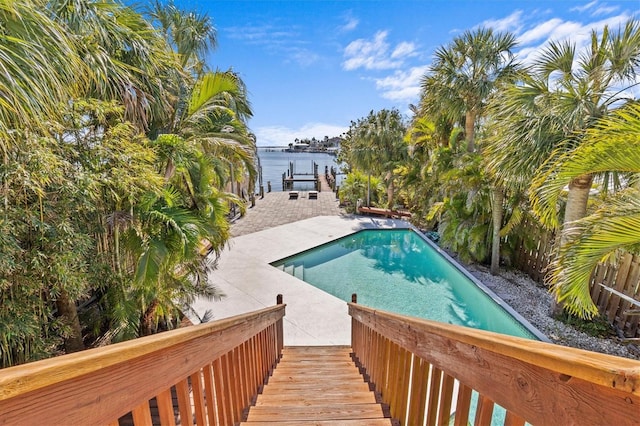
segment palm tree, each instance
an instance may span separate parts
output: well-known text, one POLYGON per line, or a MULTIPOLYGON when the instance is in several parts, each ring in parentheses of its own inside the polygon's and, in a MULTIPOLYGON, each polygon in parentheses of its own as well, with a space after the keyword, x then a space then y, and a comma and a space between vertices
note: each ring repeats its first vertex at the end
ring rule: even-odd
POLYGON ((387 183, 387 205, 392 208, 394 197, 394 179, 393 172, 397 165, 405 160, 407 156, 407 147, 403 137, 406 131, 402 118, 398 110, 388 110, 384 109, 375 113, 371 111, 367 117, 352 123, 347 135, 346 144, 344 142, 346 162, 351 165, 368 173, 367 206, 370 206, 371 174, 382 175, 387 183))
MULTIPOLYGON (((255 180, 256 171, 255 166, 255 140, 248 131, 244 120, 252 114, 243 83, 233 72, 217 72, 203 74, 191 91, 181 115, 174 123, 173 133, 164 133, 158 136, 155 141, 161 149, 161 159, 164 163, 164 175, 167 182, 171 182, 175 174, 183 166, 179 163, 190 158, 184 154, 195 150, 199 150, 218 159, 232 169, 246 171, 250 181, 255 180)), ((228 180, 221 175, 218 184, 221 188, 228 180)))
POLYGON ((423 78, 422 83, 423 98, 421 104, 422 113, 434 117, 446 117, 453 122, 458 122, 463 117, 468 152, 475 152, 475 129, 479 120, 483 117, 487 100, 497 86, 505 82, 512 81, 514 73, 518 66, 514 61, 512 50, 516 45, 515 35, 508 33, 495 33, 491 28, 480 28, 473 31, 466 31, 447 46, 438 49, 428 75, 423 78))
MULTIPOLYGON (((215 290, 208 285, 204 276, 209 268, 203 261, 200 249, 203 241, 217 253, 229 237, 229 224, 226 218, 231 203, 241 205, 240 200, 222 190, 228 180, 227 165, 241 163, 254 176, 254 141, 247 132, 243 122, 237 119, 239 114, 227 106, 234 93, 242 97, 235 76, 222 73, 208 73, 203 75, 192 91, 180 118, 176 122, 175 133, 160 134, 153 142, 159 153, 159 164, 163 165, 167 196, 157 197, 150 210, 140 210, 142 229, 149 229, 152 233, 148 235, 137 230, 134 238, 130 236, 130 248, 140 247, 142 251, 135 251, 138 259, 135 286, 143 312, 140 331, 144 334, 152 332, 160 321, 167 325, 179 309, 183 309, 188 298, 197 296, 217 297, 215 290)), ((244 105, 239 98, 237 103, 244 105)))
MULTIPOLYGON (((249 171, 251 180, 255 175, 255 144, 246 127, 246 120, 252 116, 251 109, 244 84, 237 74, 230 70, 225 72, 207 72, 203 63, 208 51, 216 46, 216 32, 208 16, 185 11, 178 8, 172 3, 164 4, 157 2, 153 5, 150 15, 174 49, 180 61, 181 71, 174 89, 172 110, 173 114, 170 120, 156 120, 152 125, 149 133, 154 140, 159 134, 177 135, 188 144, 195 144, 211 153, 216 152, 234 164, 238 162, 249 171)), ((165 178, 169 181, 177 169, 172 155, 166 156, 165 178)))
POLYGON ((151 17, 158 25, 165 39, 170 41, 179 57, 181 68, 191 70, 194 75, 198 75, 204 70, 204 59, 210 50, 215 48, 217 44, 217 33, 209 16, 190 11, 185 11, 178 8, 172 1, 164 4, 155 0, 149 13, 151 17))
MULTIPOLYGON (((511 230, 518 227, 517 219, 525 217, 520 213, 530 210, 527 199, 524 195, 533 177, 532 163, 531 158, 515 151, 519 148, 515 146, 505 149, 504 142, 505 137, 502 132, 504 124, 501 111, 504 91, 509 91, 513 87, 507 87, 498 92, 490 104, 489 109, 492 113, 487 123, 487 135, 483 147, 483 167, 491 184, 492 208, 492 238, 491 273, 496 275, 499 271, 499 264, 501 253, 501 239, 511 230), (512 218, 517 221, 511 221, 504 227, 504 214, 512 213, 512 218), (518 204, 513 204, 514 199, 518 204)), ((511 120, 517 121, 525 119, 512 115, 511 120)), ((521 72, 521 76, 526 76, 526 72, 521 72)))
POLYGON ((153 233, 142 239, 149 242, 140 258, 137 271, 148 271, 136 278, 136 286, 144 297, 140 298, 143 311, 141 329, 144 334, 152 331, 151 323, 162 318, 166 324, 176 296, 165 297, 168 293, 160 289, 182 289, 182 298, 204 291, 211 292, 202 276, 206 271, 200 251, 203 242, 217 252, 229 237, 229 225, 226 219, 230 204, 242 205, 239 199, 223 189, 228 185, 231 170, 247 171, 250 180, 255 178, 255 140, 248 131, 246 121, 252 114, 243 81, 233 72, 205 71, 204 60, 207 51, 215 46, 215 31, 208 16, 180 10, 171 3, 167 5, 156 3, 150 13, 160 31, 168 40, 179 59, 179 72, 172 75, 170 116, 156 119, 151 122, 148 132, 159 154, 158 160, 159 170, 165 177, 165 190, 171 197, 159 196, 152 210, 154 215, 140 211, 140 215, 149 218, 158 217, 158 209, 164 214, 179 215, 182 219, 170 227, 166 224, 159 229, 167 229, 160 233, 153 231, 155 222, 148 219, 143 220, 144 228, 151 226, 153 233), (188 217, 192 221, 193 238, 197 245, 176 246, 170 241, 176 230, 176 224, 183 221, 186 225, 188 217), (166 244, 171 244, 181 255, 160 256, 166 244), (187 286, 185 279, 202 285, 187 286), (183 275, 177 276, 175 271, 183 271, 183 275), (140 268, 144 264, 152 268, 140 268))
POLYGON ((89 70, 82 62, 76 50, 77 45, 66 29, 47 14, 44 1, 25 1, 16 2, 4 2, 0 9, 0 20, 3 24, 3 29, 0 33, 0 65, 4 71, 0 75, 0 139, 4 149, 10 149, 6 144, 12 137, 11 130, 26 128, 45 130, 53 119, 60 117, 60 105, 68 100, 85 81, 83 77, 89 74, 89 70))
MULTIPOLYGON (((119 103, 124 109, 123 118, 141 129, 148 127, 149 117, 163 111, 167 94, 160 80, 175 63, 166 43, 143 17, 124 5, 110 1, 76 0, 50 0, 47 8, 55 19, 78 40, 76 47, 77 53, 90 71, 87 75, 87 84, 75 92, 74 98, 64 106, 69 107, 68 115, 73 116, 75 112, 84 108, 85 98, 95 98, 119 103)), ((66 351, 71 352, 83 349, 81 326, 77 310, 77 297, 85 292, 90 285, 86 283, 86 288, 74 288, 62 285, 57 293, 56 302, 58 312, 65 317, 72 330, 65 340, 66 351)), ((56 137, 64 144, 67 135, 63 126, 56 137)), ((102 131, 108 135, 112 124, 102 120, 102 131)), ((84 129, 76 129, 73 137, 79 142, 84 129)), ((116 241, 116 257, 118 254, 117 246, 118 226, 114 234, 116 241)), ((115 214, 120 208, 116 204, 110 206, 116 209, 115 214)), ((90 113, 100 113, 100 109, 94 109, 90 113)))
MULTIPOLYGON (((514 60, 512 50, 516 45, 515 35, 508 33, 495 33, 492 29, 480 28, 474 31, 467 31, 457 38, 450 44, 437 50, 430 74, 423 78, 422 87, 421 113, 427 115, 438 124, 438 128, 450 133, 452 128, 451 123, 463 122, 467 151, 471 153, 476 150, 475 137, 476 127, 485 114, 487 102, 497 88, 513 81, 519 66, 514 60)), ((496 272, 499 259, 499 229, 501 229, 503 193, 499 186, 492 191, 492 207, 494 227, 492 257, 492 273, 496 272)))
POLYGON ((125 108, 125 118, 135 124, 141 129, 147 129, 151 120, 163 119, 171 111, 167 91, 171 86, 171 77, 179 68, 177 60, 167 43, 145 18, 132 9, 112 0, 103 1, 95 0, 49 0, 49 7, 54 18, 78 39, 78 53, 90 71, 90 85, 78 96, 120 101, 125 108))
MULTIPOLYGON (((534 175, 543 176, 550 171, 557 157, 580 146, 586 130, 593 126, 598 119, 604 117, 622 100, 629 96, 628 89, 636 84, 635 80, 640 53, 640 22, 631 19, 618 32, 612 32, 606 26, 600 34, 593 30, 590 45, 582 52, 578 52, 571 42, 551 42, 525 74, 521 74, 521 84, 506 87, 496 98, 493 119, 497 125, 489 167, 509 182, 532 181, 534 175)), ((592 173, 573 177, 568 186, 569 190, 564 213, 563 228, 568 229, 573 221, 584 217, 593 180, 592 173)), ((534 199, 533 210, 544 225, 554 228, 559 226, 556 205, 544 207, 542 199, 534 199)), ((566 244, 570 232, 562 232, 560 245, 566 244)), ((538 185, 535 181, 531 190, 535 192, 538 185)))
MULTIPOLYGON (((38 158, 64 168, 66 159, 61 156, 62 152, 48 137, 62 131, 61 124, 74 100, 90 91, 101 78, 98 68, 94 69, 84 50, 85 45, 68 15, 58 14, 64 10, 70 12, 78 9, 89 10, 88 2, 66 2, 61 10, 59 2, 25 2, 8 2, 0 9, 3 16, 2 47, 2 65, 5 71, 0 79, 3 95, 1 113, 5 167, 10 157, 19 165, 25 160, 38 158), (13 146, 6 144, 11 139, 13 146)), ((41 235, 40 241, 29 241, 29 233, 12 235, 28 238, 16 242, 23 247, 43 253, 51 250, 51 265, 55 264, 54 257, 69 249, 59 246, 44 248, 46 243, 76 240, 80 247, 81 232, 69 224, 65 207, 69 208, 69 200, 50 187, 69 188, 70 181, 56 173, 41 174, 37 167, 27 167, 25 173, 29 176, 21 182, 4 180, 5 213, 9 211, 8 206, 16 202, 15 193, 27 194, 24 205, 29 205, 33 196, 39 211, 36 235, 41 235), (70 227, 55 231, 57 225, 70 227), (54 235, 46 235, 46 228, 54 235), (48 200, 49 194, 57 194, 48 200)), ((59 318, 67 318, 62 326, 71 328, 65 332, 68 336, 66 341, 67 351, 73 351, 83 347, 75 301, 68 292, 81 293, 87 284, 85 280, 71 280, 73 270, 83 270, 81 264, 85 251, 79 250, 75 256, 64 260, 68 274, 46 274, 51 297, 56 301, 59 318)), ((91 31, 112 34, 117 25, 112 14, 106 22, 112 24, 109 28, 92 26, 91 31)), ((120 46, 116 36, 105 41, 108 46, 120 46)), ((120 57, 118 63, 123 64, 125 59, 120 57)), ((93 42, 90 46, 99 46, 100 43, 93 42)))
POLYGON ((589 289, 590 278, 598 262, 608 259, 621 248, 637 252, 640 248, 640 192, 637 187, 637 178, 640 171, 640 103, 634 102, 601 119, 585 133, 581 145, 575 149, 562 155, 554 161, 550 170, 539 183, 538 190, 534 197, 538 204, 550 208, 554 207, 567 184, 577 177, 585 175, 600 176, 614 171, 626 174, 628 187, 605 199, 599 208, 590 215, 575 221, 564 230, 566 243, 560 247, 558 255, 550 265, 549 281, 558 301, 566 304, 567 311, 585 317, 591 317, 598 312, 591 299, 589 289))

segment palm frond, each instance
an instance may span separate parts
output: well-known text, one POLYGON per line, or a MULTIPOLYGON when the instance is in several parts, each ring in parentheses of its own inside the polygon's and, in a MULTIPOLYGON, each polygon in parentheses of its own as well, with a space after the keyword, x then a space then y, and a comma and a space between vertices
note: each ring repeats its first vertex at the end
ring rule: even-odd
POLYGON ((591 274, 598 263, 608 258, 611 254, 620 249, 636 252, 640 249, 640 192, 635 189, 629 189, 618 194, 610 200, 608 206, 581 220, 573 222, 566 232, 571 234, 567 239, 568 243, 561 247, 558 256, 550 265, 548 280, 558 301, 566 303, 566 309, 575 314, 588 318, 598 313, 590 296, 589 287, 591 274))
POLYGON ((609 117, 601 119, 595 126, 587 131, 582 143, 578 148, 560 155, 557 159, 546 164, 540 169, 545 170, 533 182, 531 189, 533 210, 546 225, 551 226, 557 225, 557 201, 564 188, 575 178, 589 174, 602 174, 613 171, 629 173, 640 173, 640 103, 633 103, 616 111, 609 117))

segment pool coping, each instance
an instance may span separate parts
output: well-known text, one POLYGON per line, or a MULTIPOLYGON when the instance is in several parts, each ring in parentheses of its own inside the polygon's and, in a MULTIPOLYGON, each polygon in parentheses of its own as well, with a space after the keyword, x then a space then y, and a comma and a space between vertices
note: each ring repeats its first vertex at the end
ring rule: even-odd
POLYGON ((551 340, 534 326, 529 321, 516 311, 496 294, 487 286, 474 276, 465 268, 461 265, 444 250, 420 232, 417 234, 448 261, 452 264, 464 275, 469 279, 503 309, 517 320, 531 333, 541 341, 546 342, 551 342, 551 340))
MULTIPOLYGON (((227 295, 222 300, 214 301, 198 298, 191 306, 200 318, 210 308, 214 319, 221 319, 274 305, 278 294, 282 294, 286 309, 284 329, 284 345, 351 345, 351 320, 348 314, 347 303, 272 266, 271 263, 364 229, 411 229, 421 236, 449 261, 518 320, 547 339, 529 323, 439 247, 429 240, 411 224, 402 220, 352 216, 318 216, 307 219, 232 238, 221 254, 217 262, 217 269, 210 274, 209 283, 227 295)), ((190 319, 195 323, 199 322, 195 315, 190 315, 190 319)))

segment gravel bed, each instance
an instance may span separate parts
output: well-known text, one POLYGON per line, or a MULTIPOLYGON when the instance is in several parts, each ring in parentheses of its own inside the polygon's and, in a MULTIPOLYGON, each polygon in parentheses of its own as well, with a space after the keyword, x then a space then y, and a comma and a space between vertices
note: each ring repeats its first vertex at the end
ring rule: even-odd
POLYGON ((614 335, 607 338, 594 337, 584 333, 551 317, 552 295, 544 288, 540 286, 524 274, 518 271, 503 271, 495 276, 490 274, 488 268, 481 265, 471 264, 464 266, 468 271, 489 288, 545 335, 554 343, 562 345, 628 358, 640 360, 640 346, 633 344, 621 344, 619 338, 614 335))

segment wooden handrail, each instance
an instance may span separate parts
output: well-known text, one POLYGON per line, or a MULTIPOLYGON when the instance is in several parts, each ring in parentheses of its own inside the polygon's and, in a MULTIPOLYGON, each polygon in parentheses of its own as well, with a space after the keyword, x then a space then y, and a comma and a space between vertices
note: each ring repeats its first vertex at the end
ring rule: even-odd
POLYGON ((640 361, 617 357, 479 330, 435 322, 376 310, 350 303, 349 312, 352 318, 352 345, 354 354, 385 402, 390 405, 391 414, 403 424, 421 424, 426 416, 427 424, 448 424, 452 406, 456 405, 455 425, 467 425, 473 391, 477 392, 475 420, 483 424, 490 422, 495 403, 506 410, 505 424, 582 424, 630 424, 637 422, 640 403, 640 361))
MULTIPOLYGON (((178 396, 181 418, 192 417, 198 422, 207 419, 210 424, 233 424, 239 421, 242 413, 277 362, 283 345, 282 321, 286 305, 280 304, 258 311, 116 344, 0 370, 0 424, 116 424, 120 417, 131 412, 135 424, 147 424, 151 422, 149 400, 156 398, 161 424, 173 424, 172 392, 178 396)), ((192 424, 188 419, 181 424, 192 424)))

